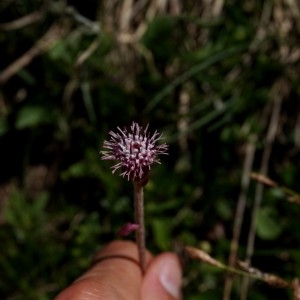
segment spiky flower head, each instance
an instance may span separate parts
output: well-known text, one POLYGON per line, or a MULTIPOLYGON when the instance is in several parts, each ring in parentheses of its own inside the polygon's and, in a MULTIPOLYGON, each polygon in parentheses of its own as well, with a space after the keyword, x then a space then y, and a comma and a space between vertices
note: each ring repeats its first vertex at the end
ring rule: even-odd
POLYGON ((112 174, 121 167, 122 171, 121 176, 125 177, 129 180, 136 181, 147 181, 150 170, 153 163, 160 163, 158 157, 159 154, 167 154, 168 147, 165 143, 157 145, 158 140, 162 139, 162 134, 159 134, 156 130, 152 135, 148 131, 148 125, 144 128, 135 122, 133 122, 130 128, 124 128, 123 130, 117 127, 118 131, 109 131, 110 139, 104 141, 103 148, 108 150, 101 151, 103 161, 104 160, 114 160, 118 162, 112 168, 112 174))

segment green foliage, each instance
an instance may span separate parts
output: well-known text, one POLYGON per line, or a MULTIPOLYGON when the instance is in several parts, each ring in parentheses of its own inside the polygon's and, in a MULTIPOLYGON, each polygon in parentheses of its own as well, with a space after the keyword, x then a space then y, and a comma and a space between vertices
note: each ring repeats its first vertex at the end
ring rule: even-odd
POLYGON ((278 221, 278 217, 279 217, 275 209, 271 207, 264 207, 260 209, 257 219, 257 235, 262 239, 269 240, 273 240, 279 237, 279 236, 282 231, 282 227, 278 221))
POLYGON ((26 201, 24 194, 20 191, 17 190, 12 193, 11 198, 8 203, 3 213, 8 225, 9 225, 15 230, 14 234, 18 240, 22 241, 27 239, 33 233, 31 233, 34 227, 39 228, 43 222, 42 215, 43 217, 43 212, 47 203, 47 199, 48 195, 44 193, 40 195, 36 201, 32 202, 26 201), (26 214, 23 213, 25 210, 26 214))
POLYGON ((19 110, 19 111, 16 117, 15 126, 17 130, 20 130, 44 125, 48 124, 52 124, 55 119, 54 116, 51 116, 51 111, 49 115, 49 109, 46 108, 41 106, 40 107, 36 106, 26 106, 19 110))
MULTIPOLYGON (((3 246, 0 255, 0 299, 50 299, 75 278, 89 265, 91 257, 98 248, 115 238, 119 227, 133 220, 132 186, 126 179, 111 173, 110 164, 100 160, 99 151, 110 130, 137 121, 163 133, 170 146, 170 154, 161 158, 162 164, 155 166, 145 190, 145 210, 147 229, 147 246, 154 254, 167 250, 177 250, 187 245, 205 248, 211 255, 224 262, 228 259, 238 199, 242 192, 241 181, 244 171, 244 161, 249 143, 254 143, 255 153, 252 170, 259 171, 266 162, 268 175, 280 185, 274 188, 265 187, 256 221, 256 241, 253 260, 254 266, 289 279, 300 276, 299 233, 298 229, 300 207, 287 196, 288 188, 299 193, 299 78, 299 21, 290 4, 278 2, 225 1, 219 13, 214 5, 201 1, 179 1, 180 9, 170 0, 164 8, 150 2, 137 1, 130 20, 123 19, 121 0, 112 8, 104 1, 89 1, 89 5, 72 10, 64 1, 0 1, 0 87, 0 165, 0 236, 3 246), (270 143, 269 126, 275 102, 280 101, 275 139, 270 143), (26 24, 13 21, 33 12, 40 12, 43 16, 26 24), (266 159, 265 150, 270 145, 270 158, 266 159), (59 28, 43 38, 51 28, 59 28)), ((197 261, 188 261, 184 268, 186 286, 184 290, 185 299, 222 299, 224 273, 197 261)), ((256 182, 252 181, 245 195, 247 199, 240 240, 239 259, 244 259, 256 191, 256 182)), ((274 288, 253 284, 249 299, 273 299, 274 288)), ((232 296, 237 299, 240 285, 238 280, 232 296)))
POLYGON ((7 132, 8 128, 7 122, 4 118, 0 118, 0 136, 2 136, 7 132))
POLYGON ((152 54, 155 59, 158 66, 166 64, 170 59, 178 53, 175 52, 181 48, 176 48, 176 37, 175 35, 176 31, 176 27, 178 28, 180 24, 174 17, 164 16, 166 17, 158 17, 154 19, 149 25, 146 32, 143 37, 141 42, 150 50, 152 54))

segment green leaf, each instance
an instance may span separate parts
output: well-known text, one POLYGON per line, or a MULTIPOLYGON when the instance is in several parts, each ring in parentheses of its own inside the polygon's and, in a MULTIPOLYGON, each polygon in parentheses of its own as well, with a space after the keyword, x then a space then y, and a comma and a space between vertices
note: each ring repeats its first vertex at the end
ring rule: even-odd
POLYGON ((227 203, 229 202, 225 200, 227 199, 222 199, 216 203, 216 210, 220 217, 221 217, 225 220, 230 220, 231 217, 232 219, 232 211, 229 204, 227 203))
POLYGON ((248 44, 243 44, 235 46, 228 49, 226 49, 214 54, 202 61, 198 64, 192 67, 184 73, 179 76, 173 80, 170 84, 166 85, 160 92, 157 93, 153 99, 151 99, 146 108, 145 111, 149 113, 156 106, 168 95, 174 91, 176 87, 182 84, 205 70, 215 64, 225 59, 238 53, 242 52, 248 48, 248 44))
POLYGON ((86 176, 90 174, 87 163, 84 161, 80 161, 73 164, 65 171, 61 174, 63 180, 67 180, 70 178, 80 178, 86 176))
POLYGON ((161 250, 166 250, 169 248, 170 234, 170 220, 156 219, 152 221, 152 227, 155 243, 161 250))
POLYGON ((278 220, 278 215, 275 209, 270 207, 262 207, 258 214, 256 226, 257 231, 257 235, 262 239, 267 240, 273 240, 277 238, 280 234, 282 231, 282 227, 278 220))
POLYGON ((18 74, 24 81, 26 83, 29 85, 33 86, 36 85, 37 81, 35 77, 28 71, 24 69, 18 72, 18 74))
POLYGON ((51 111, 49 115, 49 111, 47 108, 39 106, 25 106, 25 107, 21 109, 17 115, 16 121, 15 125, 17 129, 21 130, 27 128, 37 127, 37 126, 51 123, 53 115, 52 116, 51 111))

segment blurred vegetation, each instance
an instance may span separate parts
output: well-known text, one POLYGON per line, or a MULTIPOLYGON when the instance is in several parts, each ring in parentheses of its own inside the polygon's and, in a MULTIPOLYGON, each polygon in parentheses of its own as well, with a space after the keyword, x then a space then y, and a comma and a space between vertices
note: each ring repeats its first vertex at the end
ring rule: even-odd
MULTIPOLYGON (((237 218, 236 211, 240 198, 246 199, 244 210, 237 216, 243 221, 239 240, 238 259, 245 260, 249 251, 247 242, 253 218, 257 229, 251 264, 264 271, 276 274, 288 280, 300 276, 300 255, 299 206, 289 201, 279 187, 266 187, 250 179, 250 171, 262 172, 282 185, 299 192, 300 134, 300 44, 300 6, 296 0, 234 1, 127 0, 121 1, 5 0, 0 2, 0 148, 1 152, 0 195, 0 299, 51 299, 85 269, 98 248, 114 238, 121 225, 132 220, 132 185, 122 178, 111 174, 109 163, 100 160, 99 151, 109 130, 137 121, 163 133, 170 146, 170 155, 162 158, 163 163, 155 167, 145 192, 145 205, 148 247, 155 253, 167 250, 179 251, 186 245, 202 248, 222 262, 227 262, 231 249, 230 245, 237 218)), ((222 299, 226 273, 200 262, 187 260, 184 267, 184 299, 222 299)), ((292 299, 292 292, 250 280, 248 299, 292 299)), ((234 277, 232 299, 239 299, 242 278, 234 277)))

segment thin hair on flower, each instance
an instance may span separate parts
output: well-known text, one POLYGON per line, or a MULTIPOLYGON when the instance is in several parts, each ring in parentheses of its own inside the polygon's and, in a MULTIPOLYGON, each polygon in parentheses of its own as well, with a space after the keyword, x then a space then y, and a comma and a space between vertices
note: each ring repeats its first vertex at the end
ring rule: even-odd
POLYGON ((118 127, 116 132, 112 131, 109 131, 110 139, 104 141, 103 147, 105 150, 100 152, 103 160, 115 160, 119 162, 112 167, 112 173, 121 168, 122 170, 121 176, 125 177, 129 180, 137 181, 147 179, 152 163, 160 163, 158 155, 163 154, 167 154, 168 145, 164 143, 157 146, 157 142, 163 138, 162 134, 158 133, 157 130, 152 134, 148 131, 149 124, 144 128, 134 121, 130 127, 131 128, 124 128, 123 130, 118 127))

